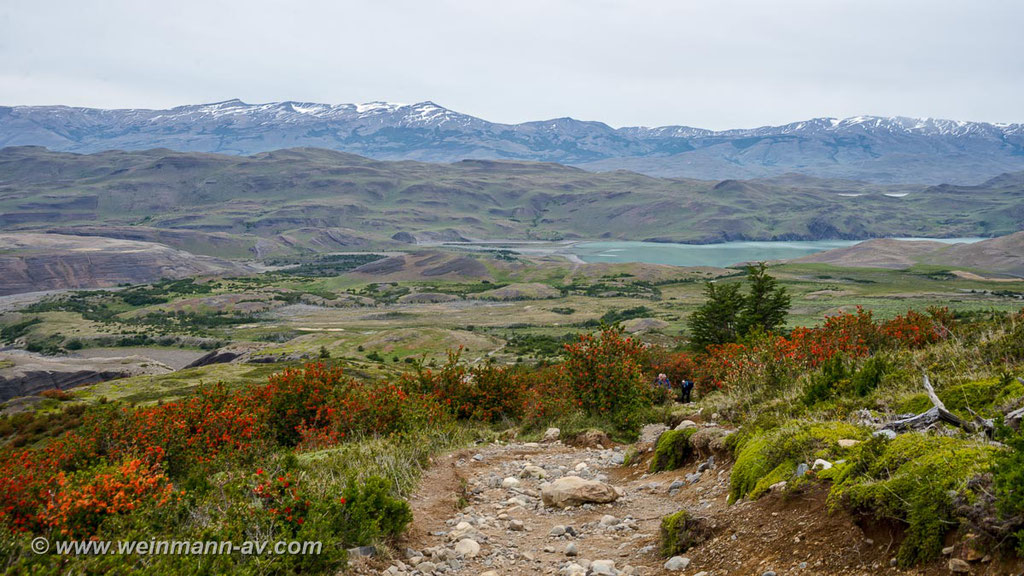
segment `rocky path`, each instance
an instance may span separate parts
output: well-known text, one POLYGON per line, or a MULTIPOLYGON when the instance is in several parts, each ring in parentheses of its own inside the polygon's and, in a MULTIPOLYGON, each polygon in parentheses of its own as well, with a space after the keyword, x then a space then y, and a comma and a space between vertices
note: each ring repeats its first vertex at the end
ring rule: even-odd
POLYGON ((705 452, 683 469, 655 474, 646 473, 652 442, 665 427, 648 427, 634 449, 641 455, 624 467, 629 446, 568 446, 559 441, 540 443, 497 443, 440 457, 424 475, 419 492, 411 498, 415 517, 412 529, 393 558, 356 559, 351 567, 355 573, 388 576, 467 575, 646 576, 674 574, 693 576, 815 574, 871 575, 876 574, 949 574, 935 566, 903 572, 890 564, 895 551, 890 533, 866 535, 847 514, 828 514, 821 488, 797 494, 772 493, 755 502, 726 505, 730 462, 715 463, 714 453, 705 452), (712 529, 706 541, 669 562, 658 553, 661 518, 683 509, 700 518, 712 529), (607 503, 594 502, 560 507, 556 501, 575 491, 590 498, 615 500, 607 503))

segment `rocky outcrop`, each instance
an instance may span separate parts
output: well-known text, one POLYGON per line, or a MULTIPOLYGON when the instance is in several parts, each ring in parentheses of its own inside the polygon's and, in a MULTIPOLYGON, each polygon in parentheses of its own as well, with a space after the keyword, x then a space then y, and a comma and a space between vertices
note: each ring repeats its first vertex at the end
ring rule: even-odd
POLYGON ((196 255, 155 243, 97 237, 73 236, 53 234, 21 233, 17 234, 0 234, 0 295, 61 289, 110 287, 125 283, 146 283, 165 278, 178 278, 227 274, 238 275, 253 272, 248 266, 220 259, 196 255))
POLYGON ((113 358, 73 358, 51 357, 19 352, 3 354, 0 357, 8 365, 0 370, 0 402, 13 398, 35 394, 48 389, 67 389, 110 380, 144 374, 161 374, 173 371, 168 366, 141 356, 132 356, 113 358))

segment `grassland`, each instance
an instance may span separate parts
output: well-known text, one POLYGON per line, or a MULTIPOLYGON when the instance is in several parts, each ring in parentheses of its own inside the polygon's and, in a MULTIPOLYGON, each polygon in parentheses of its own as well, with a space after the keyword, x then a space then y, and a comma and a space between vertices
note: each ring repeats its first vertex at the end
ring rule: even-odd
MULTIPOLYGON (((115 291, 86 291, 55 297, 0 316, 5 336, 13 346, 48 353, 87 355, 91 348, 124 348, 143 355, 148 348, 206 351, 226 346, 240 347, 245 353, 233 363, 214 364, 163 374, 138 376, 84 387, 76 393, 87 399, 108 398, 148 403, 185 394, 201 382, 252 383, 280 368, 327 356, 358 373, 386 378, 416 362, 443 363, 449 350, 462 350, 463 358, 472 362, 535 363, 554 359, 571 335, 621 320, 645 341, 675 347, 685 343, 687 318, 703 300, 703 281, 740 282, 740 269, 679 268, 639 264, 572 264, 553 258, 503 260, 481 255, 470 256, 487 268, 483 278, 423 276, 421 260, 442 265, 468 257, 455 252, 407 254, 409 267, 374 282, 358 272, 331 276, 271 273, 245 278, 169 282, 115 291), (534 286, 533 290, 501 292, 515 286, 534 286), (500 292, 511 296, 497 300, 489 296, 500 292)), ((906 271, 866 268, 840 268, 824 264, 783 264, 770 268, 794 298, 788 328, 813 325, 826 316, 864 306, 881 319, 928 306, 943 306, 963 315, 977 310, 1010 311, 1021 308, 1024 289, 1014 290, 1017 284, 956 276, 938 268, 918 267, 906 271)))

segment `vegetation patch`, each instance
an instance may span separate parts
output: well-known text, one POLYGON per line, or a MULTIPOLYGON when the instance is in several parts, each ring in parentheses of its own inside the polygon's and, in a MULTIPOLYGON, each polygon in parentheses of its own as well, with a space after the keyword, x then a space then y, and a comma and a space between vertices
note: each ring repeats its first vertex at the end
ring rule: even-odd
POLYGON ((844 451, 838 444, 839 439, 863 440, 869 435, 865 429, 843 422, 803 423, 792 422, 765 432, 755 432, 735 441, 737 457, 730 478, 730 489, 729 501, 734 502, 744 497, 755 499, 764 493, 773 484, 791 479, 800 463, 813 462, 816 458, 833 459, 844 451))
POLYGON ((650 472, 655 472, 678 469, 685 465, 693 453, 693 448, 690 439, 698 428, 688 428, 683 430, 668 430, 661 434, 657 441, 653 458, 650 464, 650 472))
POLYGON ((960 494, 969 501, 972 495, 964 494, 968 480, 988 470, 994 448, 968 440, 917 433, 905 433, 890 441, 880 436, 855 446, 846 464, 836 472, 829 498, 831 507, 843 507, 854 511, 907 524, 906 536, 897 553, 897 560, 905 566, 933 559, 940 554, 945 533, 957 523, 953 515, 952 495, 960 494))

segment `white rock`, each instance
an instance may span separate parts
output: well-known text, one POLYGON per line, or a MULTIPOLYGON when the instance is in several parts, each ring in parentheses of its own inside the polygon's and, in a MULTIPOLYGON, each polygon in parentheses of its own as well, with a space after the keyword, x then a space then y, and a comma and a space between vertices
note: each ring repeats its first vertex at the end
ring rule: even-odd
POLYGON ((613 526, 619 524, 619 520, 615 517, 611 515, 603 515, 599 522, 601 526, 613 526))
POLYGON ((557 537, 564 535, 566 531, 565 527, 561 525, 557 525, 552 527, 549 533, 550 536, 557 537))
POLYGON ((510 521, 509 526, 509 530, 514 531, 524 531, 525 527, 524 523, 520 520, 515 519, 510 521))
POLYGON ((461 540, 455 544, 454 549, 456 554, 462 557, 469 558, 476 557, 480 551, 480 544, 474 540, 467 538, 461 540))
POLYGON ((542 468, 538 466, 534 465, 528 465, 523 468, 520 476, 525 478, 530 477, 541 479, 545 478, 547 475, 546 471, 542 468))
POLYGON ((618 490, 607 484, 598 481, 586 480, 577 476, 567 476, 542 486, 541 491, 541 498, 545 505, 561 508, 589 503, 609 503, 618 499, 621 495, 618 490))
POLYGON ((566 547, 565 552, 566 556, 573 557, 578 556, 578 548, 575 542, 570 542, 566 547))
POLYGON ((671 571, 681 571, 686 569, 690 563, 690 559, 685 557, 678 556, 674 556, 667 561, 664 565, 664 569, 671 571))
POLYGON ((553 442, 558 440, 560 436, 560 429, 552 427, 547 429, 543 435, 542 442, 553 442))
POLYGON ((816 459, 812 465, 812 470, 827 470, 833 467, 832 463, 826 460, 818 458, 820 459, 816 459))
POLYGON ((842 448, 851 448, 856 445, 860 443, 860 441, 855 439, 839 439, 837 442, 838 446, 842 448))
POLYGON ((592 575, 597 576, 617 576, 618 572, 615 567, 615 562, 611 560, 595 560, 591 563, 590 570, 592 575))
POLYGON ((678 424, 675 428, 675 430, 684 430, 690 428, 696 428, 698 427, 696 423, 690 420, 684 420, 678 424))
POLYGON ((570 564, 561 569, 559 572, 562 576, 586 576, 587 572, 584 567, 577 563, 570 563, 570 564))
POLYGON ((508 477, 503 479, 501 487, 507 489, 517 487, 520 485, 520 481, 513 477, 508 477))

